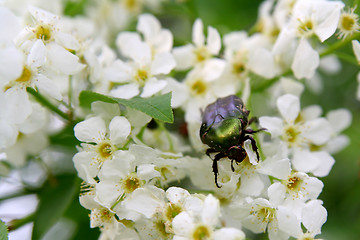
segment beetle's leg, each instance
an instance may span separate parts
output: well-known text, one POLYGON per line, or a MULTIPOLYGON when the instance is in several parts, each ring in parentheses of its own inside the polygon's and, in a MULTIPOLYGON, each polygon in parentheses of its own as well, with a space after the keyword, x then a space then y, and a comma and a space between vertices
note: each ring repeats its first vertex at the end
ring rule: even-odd
POLYGON ((245 133, 250 134, 254 134, 258 132, 262 131, 266 130, 264 131, 268 130, 266 128, 262 128, 257 130, 254 130, 249 128, 249 129, 244 130, 245 133))
POLYGON ((231 168, 232 172, 235 172, 234 166, 233 165, 234 159, 231 159, 231 168))
POLYGON ((248 121, 248 125, 251 125, 253 122, 258 123, 259 123, 259 121, 257 117, 253 117, 248 121))
POLYGON ((251 141, 252 148, 254 152, 255 152, 257 156, 257 160, 259 161, 260 159, 259 152, 258 154, 258 149, 256 145, 256 142, 254 138, 248 135, 247 134, 244 138, 244 141, 248 139, 251 141))
POLYGON ((222 153, 217 153, 219 154, 216 154, 214 159, 213 160, 213 164, 212 166, 215 177, 215 183, 218 188, 222 188, 221 187, 218 183, 217 181, 218 173, 218 164, 217 162, 222 158, 226 156, 222 153))

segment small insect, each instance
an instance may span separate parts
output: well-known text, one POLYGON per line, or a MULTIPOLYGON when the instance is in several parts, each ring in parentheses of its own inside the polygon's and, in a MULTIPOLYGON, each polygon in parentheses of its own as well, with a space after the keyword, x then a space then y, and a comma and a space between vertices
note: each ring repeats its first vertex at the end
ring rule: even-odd
POLYGON ((231 161, 231 167, 232 171, 235 171, 233 163, 239 164, 246 158, 247 154, 244 148, 244 143, 247 139, 251 141, 252 148, 255 153, 259 162, 259 155, 255 139, 250 135, 266 129, 253 130, 247 127, 257 118, 251 118, 248 122, 248 116, 250 111, 246 109, 242 100, 238 97, 234 95, 231 95, 226 97, 217 99, 214 103, 209 104, 202 113, 202 124, 200 130, 200 135, 201 141, 210 147, 205 151, 209 158, 211 153, 217 153, 214 157, 212 166, 215 177, 215 183, 218 188, 220 187, 217 181, 218 171, 218 161, 227 156, 231 161))

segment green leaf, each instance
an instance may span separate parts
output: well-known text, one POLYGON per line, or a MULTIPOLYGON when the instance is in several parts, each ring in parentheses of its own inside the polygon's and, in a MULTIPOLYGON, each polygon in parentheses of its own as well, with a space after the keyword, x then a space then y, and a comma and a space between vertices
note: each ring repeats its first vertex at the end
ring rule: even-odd
POLYGON ((89 91, 82 91, 79 96, 80 102, 80 106, 90 108, 92 102, 97 101, 101 101, 111 103, 118 103, 130 108, 140 111, 152 117, 153 118, 164 122, 173 123, 174 119, 173 114, 171 107, 171 92, 163 95, 150 97, 151 98, 142 98, 137 96, 133 98, 129 99, 124 99, 112 97, 107 96, 89 91))
POLYGON ((6 225, 5 224, 5 223, 0 220, 0 240, 8 240, 8 230, 6 225))
POLYGON ((78 178, 74 175, 63 175, 59 176, 56 176, 56 178, 50 178, 48 182, 44 186, 42 191, 39 195, 39 205, 35 215, 34 224, 32 235, 32 239, 41 239, 44 235, 59 219, 64 213, 72 201, 78 201, 77 190, 80 186, 80 182, 78 178))

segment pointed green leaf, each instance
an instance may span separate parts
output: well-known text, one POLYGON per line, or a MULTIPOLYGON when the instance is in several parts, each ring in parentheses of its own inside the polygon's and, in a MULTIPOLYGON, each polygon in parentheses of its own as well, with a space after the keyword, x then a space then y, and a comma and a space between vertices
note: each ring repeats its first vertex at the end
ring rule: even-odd
POLYGON ((8 230, 6 225, 5 224, 5 223, 0 220, 0 240, 8 240, 8 230))
POLYGON ((111 103, 118 103, 130 108, 140 111, 150 116, 155 119, 165 122, 172 123, 174 119, 173 118, 173 113, 171 107, 171 92, 163 95, 146 98, 142 98, 137 96, 133 98, 129 99, 124 99, 112 97, 107 96, 89 91, 82 91, 79 97, 80 101, 80 106, 90 108, 92 102, 97 101, 101 101, 111 103))

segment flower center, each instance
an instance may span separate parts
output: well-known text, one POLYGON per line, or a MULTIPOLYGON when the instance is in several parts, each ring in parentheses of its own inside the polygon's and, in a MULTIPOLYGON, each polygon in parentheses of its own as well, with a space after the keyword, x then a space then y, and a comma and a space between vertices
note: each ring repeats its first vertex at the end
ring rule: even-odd
POLYGON ((210 54, 204 46, 200 47, 199 47, 193 50, 193 52, 195 55, 196 61, 198 62, 202 62, 209 58, 210 58, 211 55, 210 54))
POLYGON ((193 238, 191 239, 196 240, 205 240, 210 239, 211 233, 210 229, 207 226, 201 225, 197 227, 196 228, 193 233, 193 238))
POLYGON ((303 21, 305 22, 300 22, 300 26, 299 24, 298 29, 299 34, 306 37, 310 37, 312 35, 313 31, 314 25, 312 20, 308 19, 308 20, 303 21))
POLYGON ((114 150, 114 148, 111 144, 111 143, 108 142, 104 142, 98 145, 98 150, 97 148, 98 153, 101 157, 103 159, 107 159, 111 157, 114 150))
MULTIPOLYGON (((262 222, 267 223, 271 222, 275 217, 275 210, 273 208, 269 207, 263 207, 259 209, 260 210, 250 212, 251 214, 256 215, 257 215, 257 217, 260 221, 262 218, 262 222)), ((265 232, 265 229, 264 230, 265 232)))
POLYGON ((286 141, 291 144, 295 143, 296 142, 297 142, 298 137, 301 132, 297 130, 294 126, 288 126, 285 130, 285 136, 284 136, 286 141))
POLYGON ((298 190, 300 187, 301 183, 301 179, 297 177, 292 177, 287 180, 287 184, 286 185, 288 189, 293 191, 294 190, 298 190))
POLYGON ((207 85, 200 79, 198 80, 196 80, 191 86, 191 91, 192 91, 194 95, 201 95, 205 93, 207 89, 207 85))
POLYGON ((124 3, 124 4, 126 8, 127 9, 131 12, 135 12, 140 11, 141 7, 142 9, 141 2, 142 1, 136 0, 125 0, 124 3))
POLYGON ((358 23, 359 19, 359 16, 355 13, 354 12, 355 9, 353 8, 346 12, 342 12, 342 14, 341 14, 338 26, 339 30, 340 30, 339 35, 341 38, 345 38, 349 35, 350 35, 359 30, 360 27, 358 23))
POLYGON ((37 39, 40 39, 44 41, 45 42, 49 42, 51 39, 52 38, 51 29, 49 26, 39 25, 38 25, 35 30, 35 35, 37 39))
POLYGON ((182 207, 178 205, 170 203, 169 203, 166 208, 165 211, 165 215, 167 220, 172 221, 178 214, 182 212, 182 207))
POLYGON ((135 190, 140 187, 141 183, 141 182, 136 176, 130 175, 132 176, 128 176, 125 180, 124 178, 123 185, 124 185, 123 187, 126 193, 130 193, 134 191, 135 190))
POLYGON ((135 76, 135 80, 139 83, 140 86, 144 86, 144 85, 146 81, 149 77, 148 71, 145 69, 138 69, 135 76))
POLYGON ((25 66, 24 65, 23 71, 20 77, 18 79, 14 80, 19 83, 27 83, 31 80, 32 74, 30 70, 25 66))

